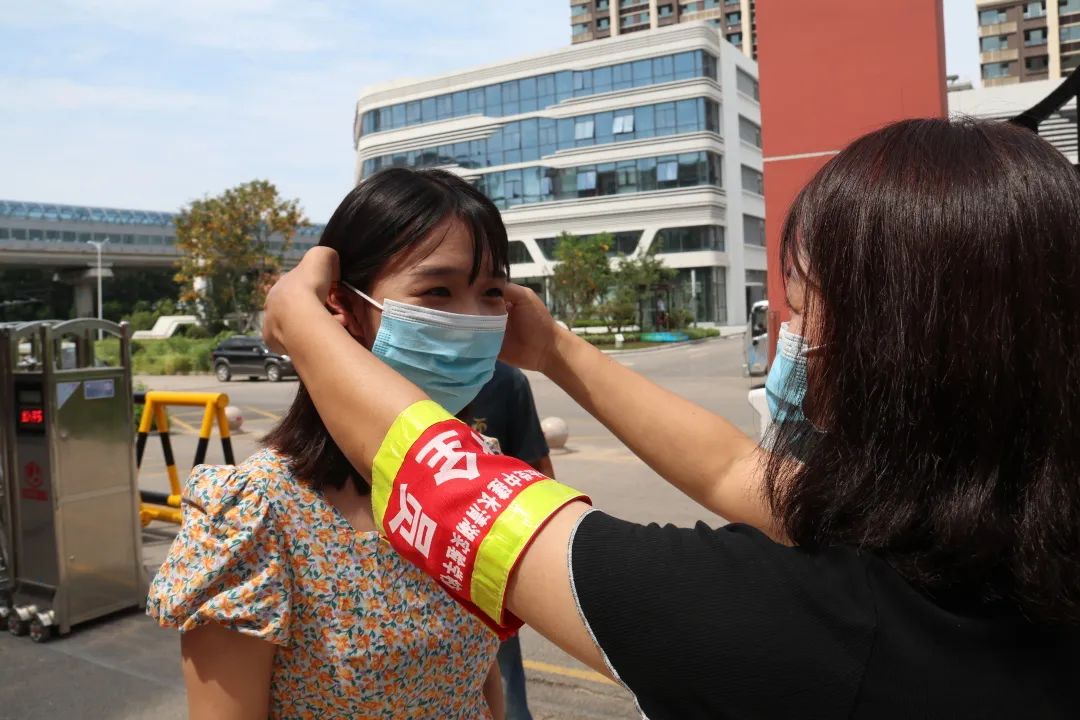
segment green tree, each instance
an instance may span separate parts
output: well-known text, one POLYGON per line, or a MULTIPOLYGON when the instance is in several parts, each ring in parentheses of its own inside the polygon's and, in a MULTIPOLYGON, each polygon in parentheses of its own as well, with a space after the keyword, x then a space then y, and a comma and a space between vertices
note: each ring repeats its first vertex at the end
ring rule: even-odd
POLYGON ((221 195, 197 200, 181 210, 175 222, 177 230, 177 246, 181 254, 175 279, 182 286, 181 301, 193 304, 206 327, 220 328, 226 319, 236 318, 246 329, 262 305, 267 289, 281 270, 284 257, 298 228, 307 223, 297 200, 283 200, 274 185, 267 181, 255 180, 224 191, 221 195))
POLYGON ((553 273, 553 295, 561 317, 572 328, 576 319, 591 310, 608 289, 611 274, 608 252, 612 246, 613 238, 605 233, 580 238, 565 232, 559 235, 555 251, 555 258, 558 262, 553 273))
POLYGON ((657 250, 655 246, 637 257, 620 257, 611 273, 611 287, 606 305, 609 325, 614 321, 621 327, 635 322, 642 329, 643 320, 640 316, 641 301, 652 298, 658 290, 673 280, 677 272, 663 264, 663 260, 657 257, 657 250))

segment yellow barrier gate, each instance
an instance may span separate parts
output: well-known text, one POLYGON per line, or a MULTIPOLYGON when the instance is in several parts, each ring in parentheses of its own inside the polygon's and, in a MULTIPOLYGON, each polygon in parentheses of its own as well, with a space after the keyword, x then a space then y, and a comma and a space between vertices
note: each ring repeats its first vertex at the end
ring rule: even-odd
POLYGON ((224 457, 226 465, 235 463, 225 410, 228 403, 228 395, 224 393, 150 391, 145 394, 145 403, 136 438, 136 466, 140 468, 151 426, 155 426, 160 437, 170 488, 169 494, 140 490, 141 502, 140 520, 144 526, 155 519, 179 524, 181 520, 181 486, 170 439, 168 417, 165 409, 170 406, 204 407, 204 411, 193 466, 204 462, 215 420, 219 429, 224 457))

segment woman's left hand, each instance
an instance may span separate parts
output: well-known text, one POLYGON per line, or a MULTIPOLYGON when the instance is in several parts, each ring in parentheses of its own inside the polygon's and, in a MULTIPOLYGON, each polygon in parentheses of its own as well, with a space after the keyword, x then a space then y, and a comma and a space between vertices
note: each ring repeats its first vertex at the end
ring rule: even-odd
POLYGON ((262 333, 265 341, 276 352, 286 352, 287 346, 284 329, 290 310, 295 308, 297 299, 317 298, 320 304, 325 304, 333 285, 339 278, 339 257, 336 251, 327 247, 317 246, 307 251, 297 266, 277 280, 267 295, 262 333))

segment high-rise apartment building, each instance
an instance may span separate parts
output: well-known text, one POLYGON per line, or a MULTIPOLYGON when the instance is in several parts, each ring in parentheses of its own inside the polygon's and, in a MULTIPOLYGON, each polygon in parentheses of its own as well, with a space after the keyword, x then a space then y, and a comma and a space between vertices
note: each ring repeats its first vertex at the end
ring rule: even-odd
POLYGON ((981 72, 984 85, 991 86, 1058 78, 1068 74, 1080 64, 1080 0, 975 0, 978 12, 981 72))
POLYGON ((386 167, 442 167, 473 181, 501 210, 510 240, 511 275, 515 281, 533 288, 550 302, 557 239, 563 231, 579 236, 611 234, 610 254, 634 257, 653 250, 676 274, 667 302, 690 309, 699 323, 745 323, 748 303, 764 296, 766 268, 760 114, 756 63, 704 25, 690 24, 580 45, 484 67, 365 91, 359 100, 354 121, 358 180, 386 167))
POLYGON ((571 0, 570 10, 571 14, 572 40, 574 44, 669 26, 677 23, 703 21, 717 29, 726 40, 742 50, 747 56, 756 59, 755 0, 571 0))

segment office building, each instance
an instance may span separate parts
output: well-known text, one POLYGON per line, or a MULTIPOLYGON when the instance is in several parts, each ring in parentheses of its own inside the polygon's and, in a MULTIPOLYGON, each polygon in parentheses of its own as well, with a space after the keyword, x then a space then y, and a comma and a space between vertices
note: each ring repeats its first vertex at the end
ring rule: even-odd
POLYGON ((753 59, 757 58, 755 12, 755 0, 571 0, 570 13, 572 40, 574 44, 613 37, 688 22, 704 22, 719 31, 722 37, 753 59))
POLYGON ((1034 81, 1058 79, 1072 72, 1080 63, 1080 0, 976 0, 978 14, 981 72, 984 85, 988 87, 1034 81))
MULTIPOLYGON (((26 319, 38 308, 48 308, 44 317, 93 316, 97 274, 95 242, 102 244, 102 277, 107 279, 107 300, 115 298, 119 289, 127 288, 132 296, 141 291, 152 293, 142 300, 165 298, 175 291, 173 279, 179 254, 176 244, 175 214, 169 212, 5 200, 0 200, 0 319, 26 319)), ((294 265, 305 250, 316 244, 324 225, 311 225, 299 229, 285 258, 286 268, 294 265)), ((272 236, 271 247, 280 248, 280 240, 272 236)))
POLYGON ((512 277, 539 290, 549 301, 553 254, 560 232, 588 235, 606 232, 615 236, 611 254, 635 255, 653 249, 678 275, 672 300, 693 310, 699 322, 744 323, 748 301, 763 296, 766 269, 760 115, 755 63, 704 24, 689 24, 619 37, 424 80, 396 83, 362 93, 354 122, 358 180, 386 167, 444 167, 473 181, 501 208, 511 241, 512 277))

